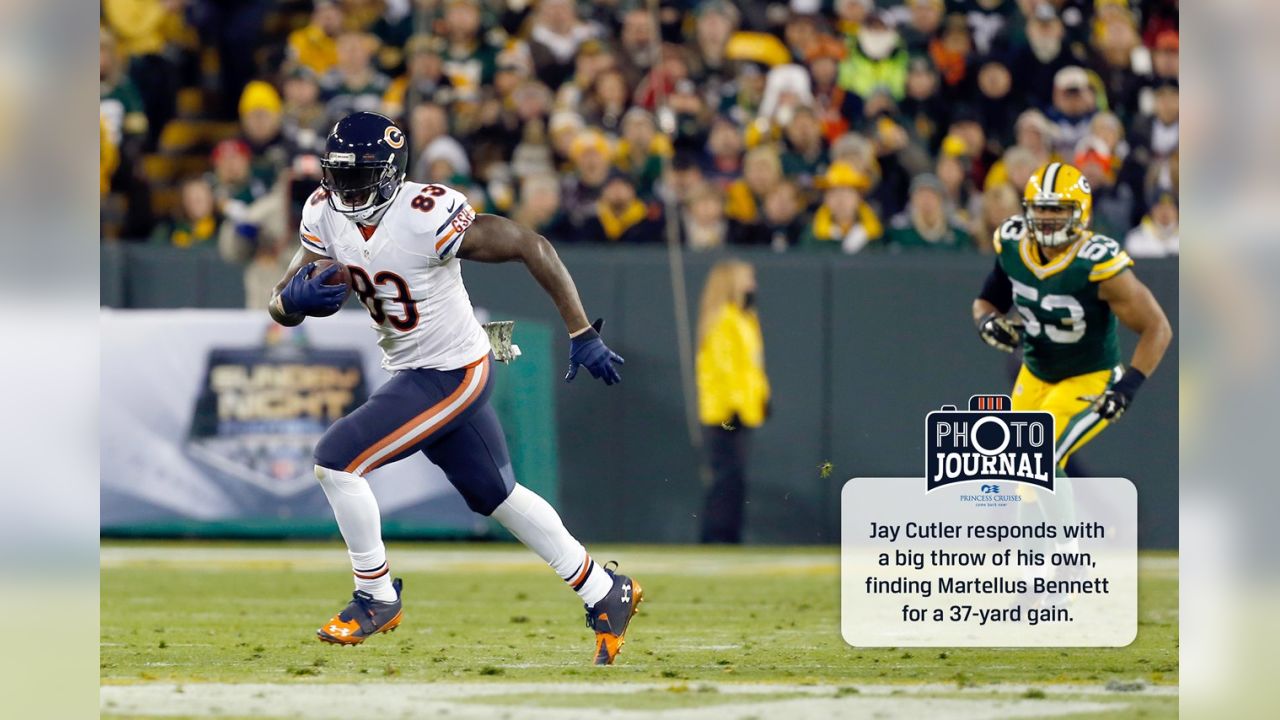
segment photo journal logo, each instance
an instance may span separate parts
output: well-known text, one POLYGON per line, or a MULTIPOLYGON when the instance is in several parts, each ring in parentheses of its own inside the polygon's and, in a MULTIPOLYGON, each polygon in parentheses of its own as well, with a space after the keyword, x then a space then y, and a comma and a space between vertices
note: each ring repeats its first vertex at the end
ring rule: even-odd
POLYGON ((1037 411, 1011 411, 1011 399, 1005 395, 975 395, 970 398, 967 412, 950 405, 929 413, 926 418, 927 476, 927 492, 954 483, 978 481, 983 483, 973 500, 997 502, 1018 502, 1017 488, 1002 488, 1000 483, 1024 483, 1054 491, 1054 426, 1052 413, 1037 411))

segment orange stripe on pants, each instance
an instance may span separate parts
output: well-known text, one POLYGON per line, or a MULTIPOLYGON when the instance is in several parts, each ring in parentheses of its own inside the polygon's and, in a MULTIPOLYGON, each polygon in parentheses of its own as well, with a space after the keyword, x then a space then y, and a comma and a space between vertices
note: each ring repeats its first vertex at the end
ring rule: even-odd
MULTIPOLYGON (((475 374, 478 373, 482 376, 478 388, 471 398, 446 416, 440 418, 418 433, 424 437, 450 421, 461 412, 472 405, 482 393, 484 377, 488 370, 488 355, 467 367, 465 375, 455 390, 447 397, 407 422, 363 452, 345 468, 345 472, 353 473, 373 455, 412 432, 419 425, 451 404, 465 392, 475 374)), ((364 472, 369 472, 385 463, 393 454, 372 465, 364 472)))

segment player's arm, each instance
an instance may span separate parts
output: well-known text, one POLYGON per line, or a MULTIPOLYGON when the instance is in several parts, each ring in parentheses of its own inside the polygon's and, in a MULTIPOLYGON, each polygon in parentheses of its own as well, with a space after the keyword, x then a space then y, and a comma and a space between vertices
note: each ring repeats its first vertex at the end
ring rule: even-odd
POLYGON ((1120 380, 1115 383, 1101 396, 1093 399, 1095 410, 1106 419, 1116 419, 1126 410, 1138 388, 1160 363, 1172 338, 1172 328, 1163 310, 1146 285, 1141 282, 1132 271, 1120 273, 1099 283, 1099 298, 1108 303, 1112 311, 1125 326, 1139 334, 1139 339, 1129 366, 1120 380))
POLYGON ((316 261, 329 258, 304 247, 299 247, 282 279, 274 288, 268 306, 269 314, 275 322, 285 326, 295 326, 301 323, 311 311, 329 307, 336 303, 341 303, 346 291, 343 286, 323 286, 323 280, 339 269, 337 265, 332 266, 315 277, 308 277, 316 261))
POLYGON ((624 363, 623 359, 606 347, 598 335, 604 321, 589 322, 572 278, 550 242, 537 233, 505 218, 489 214, 479 214, 468 230, 457 252, 458 258, 485 263, 521 262, 550 297, 560 313, 571 339, 570 368, 565 381, 572 380, 579 366, 586 366, 593 377, 602 378, 608 385, 620 381, 620 375, 614 365, 624 363))
POLYGON ((986 278, 979 296, 972 302, 972 317, 982 340, 994 348, 1011 353, 1020 345, 1022 339, 1020 330, 1016 324, 1004 316, 1013 306, 1012 283, 997 259, 992 270, 986 278))

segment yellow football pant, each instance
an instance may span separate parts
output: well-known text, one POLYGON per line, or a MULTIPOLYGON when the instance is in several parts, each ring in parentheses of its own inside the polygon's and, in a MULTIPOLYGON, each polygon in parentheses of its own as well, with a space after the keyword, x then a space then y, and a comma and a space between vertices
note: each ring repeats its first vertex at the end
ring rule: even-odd
POLYGON ((1050 412, 1054 416, 1055 430, 1055 455, 1058 469, 1064 468, 1069 457, 1103 430, 1109 423, 1092 411, 1090 403, 1078 398, 1102 394, 1115 379, 1117 370, 1104 370, 1070 377, 1055 383, 1047 382, 1036 377, 1023 365, 1015 381, 1012 396, 1012 410, 1017 411, 1038 410, 1050 412))

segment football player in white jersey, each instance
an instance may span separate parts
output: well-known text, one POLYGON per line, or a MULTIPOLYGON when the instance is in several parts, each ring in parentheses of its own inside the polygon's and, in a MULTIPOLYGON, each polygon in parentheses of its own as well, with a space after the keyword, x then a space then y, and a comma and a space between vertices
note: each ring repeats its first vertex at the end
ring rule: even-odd
POLYGON ((356 589, 350 603, 316 632, 322 641, 351 645, 400 625, 402 580, 392 580, 381 535, 379 509, 365 476, 374 469, 421 451, 442 470, 473 511, 495 518, 538 555, 581 596, 596 637, 594 663, 612 664, 643 592, 638 582, 598 565, 566 529, 553 507, 514 478, 501 426, 489 402, 492 359, 487 334, 475 318, 461 275, 461 261, 523 263, 559 309, 570 338, 568 382, 581 367, 610 385, 621 381, 617 366, 624 361, 600 339, 601 321, 590 325, 570 275, 547 239, 502 217, 475 213, 462 193, 442 185, 405 182, 408 149, 405 135, 388 117, 363 111, 339 120, 330 133, 322 160, 323 182, 304 208, 300 231, 301 247, 269 303, 272 319, 288 327, 338 311, 346 289, 323 282, 339 269, 335 265, 314 273, 316 261, 329 258, 349 268, 352 289, 370 313, 391 379, 371 395, 366 403, 332 425, 315 448, 315 473, 332 507, 351 557, 356 589))

